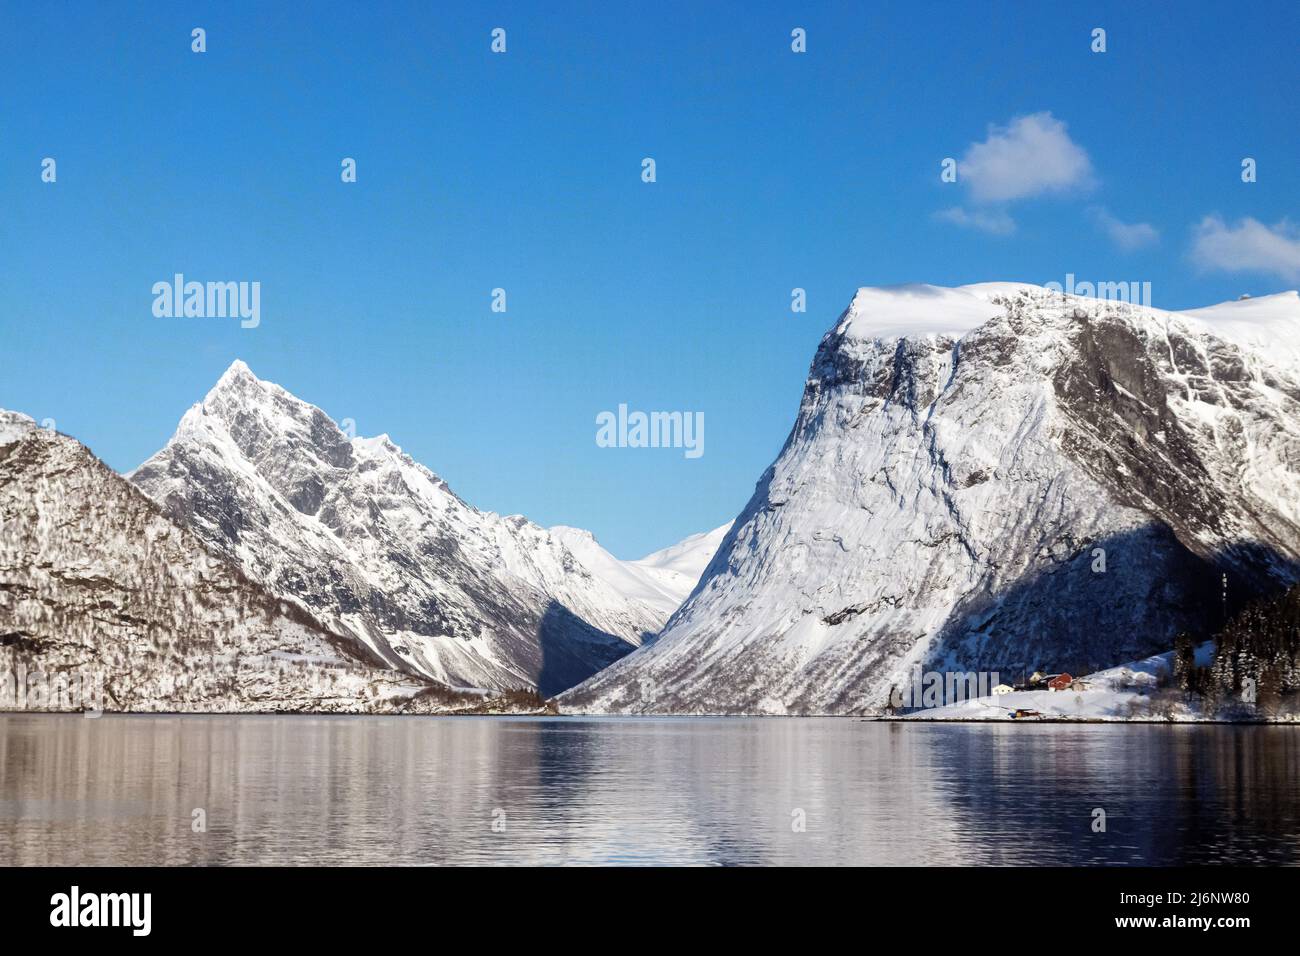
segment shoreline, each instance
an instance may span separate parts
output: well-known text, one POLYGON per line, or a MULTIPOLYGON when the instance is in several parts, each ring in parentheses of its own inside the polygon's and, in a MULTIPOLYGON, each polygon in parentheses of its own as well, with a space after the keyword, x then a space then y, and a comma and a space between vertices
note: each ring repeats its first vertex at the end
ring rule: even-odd
POLYGON ((0 708, 0 717, 13 715, 78 716, 91 720, 107 717, 209 717, 400 718, 508 718, 588 720, 814 720, 842 720, 868 723, 981 725, 990 724, 1037 725, 1042 724, 1139 725, 1193 726, 1202 725, 1225 726, 1300 726, 1300 717, 1285 719, 1168 719, 1136 718, 1132 719, 1060 716, 1017 718, 996 717, 980 718, 828 714, 655 714, 482 711, 452 711, 441 713, 243 710, 239 711, 103 711, 92 715, 84 711, 36 709, 16 710, 0 708))

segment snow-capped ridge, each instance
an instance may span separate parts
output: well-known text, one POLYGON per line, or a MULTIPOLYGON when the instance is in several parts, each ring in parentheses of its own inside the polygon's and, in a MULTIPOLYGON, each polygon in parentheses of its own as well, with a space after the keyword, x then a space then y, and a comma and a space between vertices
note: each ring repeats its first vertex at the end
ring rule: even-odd
POLYGON ((380 448, 401 455, 405 454, 399 445, 394 442, 387 432, 372 437, 356 436, 350 439, 354 446, 365 449, 380 448))
POLYGON ((1244 348, 1267 361, 1285 366, 1293 370, 1300 369, 1300 292, 1289 290, 1279 293, 1228 301, 1211 306, 1171 313, 1185 320, 1190 319, 1212 333, 1244 348))
POLYGON ((886 339, 922 336, 960 337, 1002 313, 1006 300, 1019 295, 1047 303, 1076 304, 1089 309, 1125 304, 1140 317, 1165 320, 1172 316, 1197 321, 1206 329, 1235 343, 1258 349, 1281 345, 1289 354, 1292 347, 1300 352, 1300 293, 1291 290, 1255 297, 1246 297, 1194 309, 1170 311, 1139 303, 1119 303, 1103 297, 1083 296, 1027 282, 994 281, 949 287, 918 283, 859 288, 836 324, 836 331, 860 339, 886 339))
POLYGON ((712 530, 689 536, 683 540, 630 563, 635 568, 652 579, 658 587, 674 596, 678 606, 692 593, 734 522, 730 521, 712 530))
POLYGON ((573 555, 594 574, 627 598, 654 608, 667 619, 682 603, 696 584, 704 565, 716 550, 716 539, 712 543, 706 558, 697 562, 696 555, 704 539, 713 537, 713 532, 693 535, 644 559, 633 561, 619 560, 602 547, 591 531, 562 525, 550 527, 549 532, 559 538, 573 555), (662 556, 660 564, 654 561, 662 556))
POLYGON ((837 331, 857 339, 887 339, 918 336, 936 336, 958 338, 999 314, 1003 309, 993 299, 1021 290, 1039 290, 1043 288, 1026 283, 990 282, 952 288, 921 283, 859 288, 837 324, 837 331))
POLYGON ((730 529, 734 522, 730 521, 709 531, 692 534, 674 544, 651 553, 633 562, 644 567, 667 568, 682 570, 698 565, 701 572, 712 555, 706 553, 711 547, 714 552, 718 544, 730 529))

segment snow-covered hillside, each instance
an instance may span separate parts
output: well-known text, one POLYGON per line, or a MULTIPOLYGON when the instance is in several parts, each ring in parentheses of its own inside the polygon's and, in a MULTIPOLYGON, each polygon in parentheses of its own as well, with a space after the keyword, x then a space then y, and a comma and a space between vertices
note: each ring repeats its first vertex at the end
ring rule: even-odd
POLYGON ((677 609, 693 590, 731 526, 730 522, 711 531, 692 535, 675 544, 628 564, 655 584, 668 597, 659 606, 668 610, 670 614, 677 609))
POLYGON ((506 517, 478 510, 460 499, 440 478, 408 456, 386 436, 350 439, 323 411, 256 377, 242 362, 234 363, 202 402, 188 410, 169 444, 129 477, 155 501, 276 594, 294 599, 334 629, 354 636, 390 665, 455 686, 501 689, 535 686, 548 695, 571 686, 624 655, 658 630, 680 601, 672 590, 604 551, 588 533, 566 528, 547 530, 518 515, 506 517))
POLYGON ((1300 342, 1300 301, 1294 292, 1181 314, 1057 293, 1035 286, 996 282, 947 290, 925 286, 861 290, 820 344, 788 442, 723 540, 697 589, 653 645, 644 647, 560 698, 565 710, 698 713, 877 713, 914 663, 933 670, 1021 672, 1041 668, 1081 673, 1163 652, 1181 630, 1205 636, 1246 599, 1296 581, 1300 562, 1300 374, 1291 358, 1300 342))
MULTIPOLYGON (((1057 691, 1048 689, 1026 690, 968 699, 941 707, 917 710, 905 715, 906 720, 1012 720, 1016 711, 1029 711, 1043 718, 1112 721, 1166 719, 1186 721, 1204 719, 1204 715, 1181 694, 1165 700, 1156 693, 1160 684, 1169 679, 1174 667, 1173 651, 1105 669, 1082 677, 1083 688, 1057 691)), ((1214 644, 1206 642, 1196 648, 1194 661, 1197 667, 1208 667, 1213 660, 1214 644)))
POLYGON ((1297 326, 1297 317, 1300 313, 1300 293, 1289 291, 1272 295, 1235 300, 1208 307, 1177 313, 1180 320, 1197 322, 1206 330, 1240 346, 1265 362, 1286 367, 1293 372, 1300 370, 1300 330, 1297 326))
POLYGON ((624 561, 616 558, 600 545, 589 531, 563 526, 555 526, 549 529, 592 574, 625 598, 655 609, 666 620, 682 603, 693 589, 729 526, 690 536, 678 543, 634 561, 624 561))

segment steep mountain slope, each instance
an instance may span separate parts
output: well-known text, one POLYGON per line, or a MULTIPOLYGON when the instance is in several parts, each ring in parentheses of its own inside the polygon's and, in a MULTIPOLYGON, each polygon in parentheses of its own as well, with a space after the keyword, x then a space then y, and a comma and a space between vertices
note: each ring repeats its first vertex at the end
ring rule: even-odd
POLYGON ((1300 301, 1293 293, 1182 314, 1054 293, 1038 287, 999 283, 948 289, 925 286, 861 290, 817 350, 793 431, 714 557, 695 592, 656 641, 560 698, 565 710, 654 712, 865 713, 880 711, 912 667, 1015 673, 1047 666, 1082 673, 1167 650, 1178 631, 1206 635, 1248 597, 1295 582, 1300 554, 1300 379, 1290 358, 1300 340, 1300 301))
MULTIPOLYGON (((477 510, 458 498, 441 479, 406 455, 386 437, 349 439, 323 411, 258 378, 241 362, 234 363, 203 401, 187 411, 169 444, 129 477, 155 501, 276 594, 294 599, 336 631, 356 637, 392 666, 408 668, 453 686, 495 688, 536 687, 548 695, 571 686, 629 652, 662 626, 670 610, 637 594, 624 594, 586 566, 565 543, 571 532, 552 533, 520 516, 503 517, 477 510)), ((611 557, 592 540, 587 551, 611 557)))
POLYGON ((431 712, 479 703, 422 678, 388 669, 362 645, 327 630, 298 607, 267 594, 226 561, 211 553, 195 535, 169 521, 152 502, 71 438, 38 428, 24 416, 0 411, 0 709, 97 709, 131 711, 242 711, 431 712))

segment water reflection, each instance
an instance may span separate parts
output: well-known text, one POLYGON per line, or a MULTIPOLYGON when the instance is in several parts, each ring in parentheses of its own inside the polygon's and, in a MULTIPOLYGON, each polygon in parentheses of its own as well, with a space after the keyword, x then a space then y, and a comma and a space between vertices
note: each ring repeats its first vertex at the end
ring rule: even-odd
POLYGON ((305 717, 102 717, 0 714, 0 864, 459 864, 492 863, 911 864, 1296 862, 1300 854, 1300 728, 1258 727, 923 725, 828 719, 576 719, 305 717), (1105 810, 1106 832, 1093 832, 1095 809, 1105 810), (194 810, 206 814, 206 832, 193 832, 194 810))

